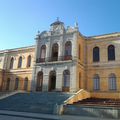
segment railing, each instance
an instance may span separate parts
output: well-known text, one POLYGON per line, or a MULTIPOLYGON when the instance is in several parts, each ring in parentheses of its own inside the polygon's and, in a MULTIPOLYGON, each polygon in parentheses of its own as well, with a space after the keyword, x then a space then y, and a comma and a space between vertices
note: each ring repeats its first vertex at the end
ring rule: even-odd
POLYGON ((64 104, 74 104, 72 103, 77 102, 84 99, 89 98, 90 98, 90 93, 87 91, 83 89, 81 89, 72 96, 65 101, 64 100, 64 104))
POLYGON ((54 57, 42 58, 38 58, 36 59, 36 63, 49 62, 58 61, 62 61, 73 60, 77 58, 77 57, 69 55, 70 56, 62 56, 54 57))
POLYGON ((0 100, 8 97, 14 95, 18 93, 23 93, 24 91, 19 90, 17 91, 3 92, 5 91, 0 92, 0 100))

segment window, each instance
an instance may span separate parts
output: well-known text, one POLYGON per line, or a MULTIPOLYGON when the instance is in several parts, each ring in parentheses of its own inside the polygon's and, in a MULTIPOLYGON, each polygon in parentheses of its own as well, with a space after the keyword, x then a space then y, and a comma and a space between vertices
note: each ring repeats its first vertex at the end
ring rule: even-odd
POLYGON ((111 60, 115 60, 115 47, 113 45, 109 45, 108 48, 108 61, 111 60))
POLYGON ((63 73, 63 79, 64 79, 63 83, 63 87, 69 87, 70 85, 70 74, 69 70, 65 70, 63 73))
POLYGON ((52 50, 52 61, 57 61, 58 59, 58 48, 59 50, 58 45, 56 42, 54 45, 53 43, 52 50))
POLYGON ((95 74, 97 75, 94 75, 93 80, 93 89, 95 90, 99 90, 100 88, 100 80, 99 75, 95 74))
POLYGON ((29 55, 27 59, 27 67, 31 67, 31 55, 29 55))
POLYGON ((93 62, 99 62, 99 47, 94 47, 93 50, 93 62))
POLYGON ((22 57, 20 55, 18 62, 18 68, 21 68, 22 66, 22 57))
POLYGON ((72 46, 70 41, 67 41, 65 44, 65 60, 71 59, 71 52, 72 46))
POLYGON ((42 45, 40 55, 40 62, 44 62, 45 61, 46 53, 46 46, 44 45, 42 45))
POLYGON ((13 69, 14 60, 13 56, 10 61, 10 69, 13 69))
POLYGON ((110 74, 109 77, 109 90, 116 90, 117 89, 116 82, 116 78, 115 74, 110 74))

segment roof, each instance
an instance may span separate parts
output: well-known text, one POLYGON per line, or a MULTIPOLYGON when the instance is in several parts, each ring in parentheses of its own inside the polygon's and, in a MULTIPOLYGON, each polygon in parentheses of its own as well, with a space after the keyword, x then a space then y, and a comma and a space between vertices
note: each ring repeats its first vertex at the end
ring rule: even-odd
POLYGON ((88 36, 85 36, 86 39, 93 39, 91 38, 98 39, 104 38, 115 37, 120 37, 120 32, 116 32, 114 33, 102 34, 103 35, 90 36, 86 37, 88 36))
POLYGON ((51 26, 56 25, 65 24, 63 22, 59 21, 59 19, 57 19, 57 20, 50 25, 51 26))
POLYGON ((31 45, 33 46, 28 46, 16 48, 10 49, 0 50, 0 53, 8 52, 21 50, 30 49, 35 48, 35 45, 31 45))

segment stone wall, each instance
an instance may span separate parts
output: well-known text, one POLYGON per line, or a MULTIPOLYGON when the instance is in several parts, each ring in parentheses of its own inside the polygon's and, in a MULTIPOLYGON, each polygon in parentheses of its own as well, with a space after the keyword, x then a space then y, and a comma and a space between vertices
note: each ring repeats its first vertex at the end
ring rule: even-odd
POLYGON ((73 105, 68 105, 64 106, 64 114, 69 115, 76 115, 83 116, 92 117, 96 117, 96 120, 98 118, 102 119, 103 118, 116 119, 120 118, 120 109, 119 108, 109 107, 100 107, 96 106, 96 107, 79 106, 75 105, 77 106, 73 105))

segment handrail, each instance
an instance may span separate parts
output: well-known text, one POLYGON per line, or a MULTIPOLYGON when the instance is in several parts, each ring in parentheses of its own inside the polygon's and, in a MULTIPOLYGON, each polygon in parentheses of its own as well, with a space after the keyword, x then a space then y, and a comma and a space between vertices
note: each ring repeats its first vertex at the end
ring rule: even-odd
POLYGON ((71 97, 64 101, 64 105, 69 104, 73 104, 73 103, 83 99, 90 98, 90 93, 83 89, 81 89, 73 95, 71 97))
POLYGON ((18 90, 20 91, 16 91, 6 92, 2 92, 0 93, 4 93, 6 94, 2 94, 0 97, 0 100, 8 97, 14 95, 18 93, 21 93, 25 91, 18 90))

